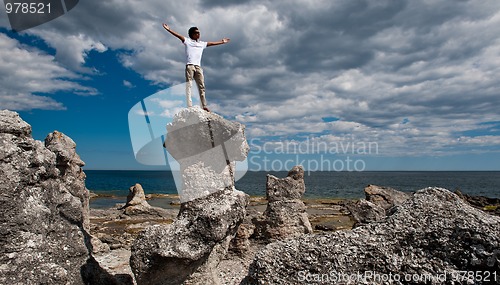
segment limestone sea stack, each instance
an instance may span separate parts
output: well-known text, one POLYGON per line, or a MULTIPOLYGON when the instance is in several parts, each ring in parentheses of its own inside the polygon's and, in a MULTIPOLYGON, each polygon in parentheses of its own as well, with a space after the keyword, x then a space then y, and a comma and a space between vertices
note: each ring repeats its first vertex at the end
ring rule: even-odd
POLYGON ((233 188, 236 174, 235 161, 243 161, 247 157, 249 150, 244 131, 244 125, 237 122, 229 121, 214 113, 207 112, 197 107, 183 109, 175 115, 172 122, 167 125, 167 135, 165 143, 166 149, 179 164, 180 170, 172 169, 175 178, 181 202, 187 202, 227 188, 233 188))
POLYGON ((294 166, 285 178, 278 178, 272 175, 267 175, 266 194, 268 204, 263 216, 254 218, 255 229, 254 236, 259 239, 269 240, 290 238, 313 232, 306 210, 306 206, 301 199, 305 192, 304 171, 302 166, 294 166))
POLYGON ((81 168, 84 164, 75 150, 76 146, 73 140, 60 132, 54 131, 46 137, 45 142, 32 139, 31 126, 22 120, 17 113, 4 110, 0 112, 0 284, 112 284, 112 276, 106 274, 91 256, 91 237, 88 232, 89 228, 89 194, 84 184, 85 175, 81 168))
POLYGON ((168 132, 165 144, 168 151, 179 163, 182 183, 177 185, 181 200, 181 206, 177 218, 170 225, 157 225, 146 228, 133 243, 130 264, 138 285, 181 284, 221 284, 217 266, 226 253, 230 242, 234 237, 245 216, 249 199, 248 195, 234 189, 234 160, 245 160, 249 150, 244 133, 244 128, 241 124, 229 121, 216 114, 206 112, 198 108, 182 109, 167 127, 168 132))

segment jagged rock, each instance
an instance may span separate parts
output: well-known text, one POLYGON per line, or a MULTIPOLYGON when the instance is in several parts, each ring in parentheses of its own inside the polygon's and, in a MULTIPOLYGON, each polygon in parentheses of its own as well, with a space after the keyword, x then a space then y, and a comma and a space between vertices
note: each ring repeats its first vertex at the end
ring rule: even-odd
POLYGON ((355 227, 364 224, 381 221, 386 217, 386 213, 384 208, 367 200, 362 199, 355 202, 345 203, 352 216, 355 222, 355 227))
POLYGON ((32 134, 32 129, 30 125, 26 122, 21 119, 19 115, 15 112, 10 111, 6 110, 0 110, 0 131, 5 134, 10 134, 16 137, 21 138, 31 138, 32 134))
POLYGON ((84 185, 85 175, 81 168, 84 164, 75 150, 76 145, 68 136, 56 131, 47 136, 44 143, 34 140, 31 136, 31 126, 22 120, 17 113, 5 110, 0 112, 0 284, 112 284, 113 277, 100 268, 91 255, 92 247, 89 232, 89 194, 84 185))
POLYGON ((258 217, 253 220, 255 227, 254 235, 256 238, 269 240, 276 239, 283 239, 313 232, 306 210, 305 204, 300 200, 305 191, 304 174, 302 166, 295 166, 289 172, 287 177, 281 179, 271 175, 267 175, 266 193, 268 204, 263 217, 258 217))
POLYGON ((369 185, 364 189, 366 200, 362 199, 354 202, 350 202, 346 203, 346 206, 351 213, 352 217, 356 221, 354 227, 364 224, 381 221, 386 218, 387 214, 390 214, 390 211, 394 210, 393 207, 399 206, 412 196, 411 194, 399 191, 389 187, 384 187, 373 185, 369 185))
POLYGON ((453 276, 464 276, 458 271, 479 272, 483 277, 486 271, 492 276, 500 273, 500 218, 483 212, 468 205, 456 195, 445 189, 437 188, 427 188, 417 192, 409 199, 394 210, 393 214, 383 221, 364 225, 354 229, 319 235, 307 235, 270 244, 257 253, 248 275, 242 284, 303 284, 307 283, 322 284, 498 284, 498 278, 496 282, 452 281, 453 276), (399 277, 402 282, 375 281, 376 275, 380 278, 399 277), (412 281, 412 276, 430 279, 421 281, 412 281), (410 281, 404 280, 409 277, 410 281))
POLYGON ((147 284, 151 285, 160 284, 220 284, 217 272, 217 265, 226 252, 230 241, 234 236, 245 215, 245 209, 248 203, 249 197, 242 192, 226 189, 195 200, 181 204, 181 208, 178 216, 171 225, 157 225, 149 227, 133 242, 130 263, 138 285, 147 284))
POLYGON ((186 202, 229 188, 234 189, 235 167, 235 161, 243 161, 248 155, 249 147, 244 132, 244 126, 240 123, 229 121, 214 113, 210 113, 195 107, 183 109, 175 115, 172 122, 167 125, 167 135, 165 143, 165 147, 172 156, 180 165, 180 171, 173 171, 181 202, 186 202))
POLYGON ((127 201, 125 205, 120 209, 124 210, 124 214, 129 215, 146 214, 153 208, 147 203, 144 191, 142 187, 139 183, 137 183, 129 188, 129 193, 127 197, 127 201))
POLYGON ((254 224, 250 222, 251 223, 246 222, 248 223, 242 223, 239 227, 234 238, 231 241, 229 248, 232 252, 242 255, 246 253, 249 249, 250 245, 250 240, 249 242, 250 237, 254 234, 255 226, 254 224))
POLYGON ((129 193, 127 197, 127 201, 125 207, 136 206, 142 206, 147 207, 151 206, 147 203, 144 191, 142 187, 139 183, 134 184, 136 185, 130 187, 129 189, 129 193))
POLYGON ((249 201, 248 195, 234 189, 235 160, 245 160, 249 150, 244 133, 244 126, 224 119, 218 115, 206 112, 198 108, 182 109, 167 126, 168 131, 165 146, 179 164, 182 183, 178 183, 175 172, 173 171, 181 202, 181 206, 177 218, 170 225, 157 225, 149 227, 133 242, 130 263, 138 284, 154 285, 159 284, 220 284, 217 266, 227 252, 230 242, 234 237, 246 214, 246 207, 249 201))
POLYGON ((386 211, 390 210, 392 207, 401 205, 404 202, 411 197, 411 194, 399 191, 389 187, 378 186, 374 185, 369 185, 364 189, 366 200, 381 207, 386 211))

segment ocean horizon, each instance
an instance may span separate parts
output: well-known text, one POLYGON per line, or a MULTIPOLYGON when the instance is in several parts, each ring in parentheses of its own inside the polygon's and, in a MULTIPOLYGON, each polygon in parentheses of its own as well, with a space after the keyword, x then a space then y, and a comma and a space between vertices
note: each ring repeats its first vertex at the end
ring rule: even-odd
MULTIPOLYGON (((477 196, 485 196, 493 198, 500 198, 500 171, 373 171, 351 172, 324 172, 320 171, 306 172, 304 177, 306 188, 305 198, 325 198, 356 199, 364 197, 364 188, 370 184, 389 187, 405 192, 413 192, 428 187, 441 187, 452 191, 459 190, 465 194, 477 196)), ((86 170, 86 187, 91 191, 96 193, 117 196, 128 196, 128 189, 136 183, 141 184, 146 194, 177 194, 171 171, 159 170, 86 170)), ((252 196, 265 196, 266 190, 266 176, 270 174, 281 178, 286 177, 288 171, 249 171, 240 180, 236 181, 236 188, 252 196)))

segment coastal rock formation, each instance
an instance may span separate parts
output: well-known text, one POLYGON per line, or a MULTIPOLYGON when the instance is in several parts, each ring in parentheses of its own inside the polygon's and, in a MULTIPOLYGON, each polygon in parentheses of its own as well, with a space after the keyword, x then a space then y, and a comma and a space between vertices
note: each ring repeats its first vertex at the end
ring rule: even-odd
POLYGON ((85 175, 81 168, 84 164, 75 151, 75 144, 68 136, 56 131, 48 135, 44 144, 31 138, 31 126, 22 120, 16 112, 0 111, 0 232, 2 237, 0 241, 0 284, 83 284, 81 270, 90 257, 87 245, 89 238, 87 231, 89 226, 88 213, 88 194, 84 185, 85 175))
POLYGON ((474 207, 495 215, 500 216, 500 199, 498 198, 493 198, 482 196, 472 196, 465 194, 461 193, 461 191, 457 190, 454 192, 461 198, 467 202, 474 207))
POLYGON ((340 283, 344 284, 499 284, 493 278, 489 278, 490 282, 483 283, 472 280, 461 279, 457 281, 460 271, 488 273, 492 276, 500 272, 500 218, 483 212, 470 206, 448 190, 440 188, 427 188, 416 192, 413 196, 398 207, 384 221, 363 225, 350 231, 340 231, 329 234, 315 235, 307 235, 270 244, 257 253, 248 275, 243 284, 330 284, 340 283), (387 278, 393 278, 391 283, 387 278))
POLYGON ((305 191, 304 174, 302 166, 294 166, 289 172, 287 177, 281 179, 271 175, 267 175, 266 193, 268 204, 263 217, 254 219, 255 228, 254 235, 257 238, 270 240, 275 239, 281 239, 298 236, 307 233, 312 233, 313 231, 306 212, 306 207, 301 198, 305 191))
POLYGON ((369 185, 364 189, 366 200, 361 199, 355 202, 345 204, 351 213, 353 218, 356 222, 355 226, 359 226, 359 225, 383 220, 396 207, 400 205, 410 198, 411 194, 399 191, 389 187, 378 186, 374 185, 369 185))
POLYGON ((129 193, 127 197, 127 201, 125 207, 131 207, 136 206, 149 207, 151 206, 147 203, 144 191, 142 187, 139 183, 134 184, 136 185, 130 187, 129 189, 129 193))
POLYGON ((136 277, 137 284, 183 284, 220 284, 217 275, 217 265, 226 252, 229 244, 245 215, 245 208, 248 203, 248 196, 242 192, 226 189, 195 200, 181 204, 181 208, 178 216, 171 225, 157 225, 149 227, 135 240, 132 246, 132 254, 130 262, 133 271, 136 277))
POLYGON ((129 188, 129 192, 125 206, 123 206, 124 214, 128 215, 132 215, 148 213, 153 208, 147 203, 144 191, 142 187, 139 183, 137 183, 129 188))
POLYGON ((165 147, 172 156, 180 165, 180 171, 173 171, 181 202, 186 202, 229 188, 234 189, 235 173, 235 161, 244 161, 248 154, 249 148, 244 132, 244 126, 240 123, 229 121, 214 113, 210 113, 195 107, 183 109, 175 115, 172 122, 167 125, 167 136, 165 142, 165 147))
POLYGON ((89 193, 84 184, 85 175, 81 167, 85 165, 76 152, 76 145, 73 140, 62 133, 55 131, 47 136, 44 143, 33 139, 31 135, 31 126, 22 120, 17 113, 5 110, 0 112, 0 273, 0 284, 77 284, 105 285, 110 284, 133 284, 131 276, 122 274, 112 275, 103 269, 91 254, 101 243, 89 234, 89 193))
POLYGON ((398 206, 402 204, 411 197, 411 194, 399 191, 389 187, 378 186, 374 185, 369 185, 364 189, 366 200, 379 206, 387 212, 394 206, 398 206))
POLYGON ((138 285, 145 284, 151 285, 160 284, 221 284, 217 267, 221 260, 226 254, 229 246, 245 216, 249 199, 248 195, 234 189, 235 160, 245 160, 249 150, 244 133, 244 126, 224 119, 218 115, 206 112, 198 108, 182 109, 167 127, 168 133, 164 146, 180 165, 181 187, 177 184, 181 202, 179 213, 173 224, 149 226, 133 243, 130 264, 138 285))
POLYGON ((346 203, 346 207, 350 212, 355 222, 354 227, 364 224, 381 221, 386 217, 385 209, 378 205, 366 200, 362 199, 355 202, 350 201, 346 203))

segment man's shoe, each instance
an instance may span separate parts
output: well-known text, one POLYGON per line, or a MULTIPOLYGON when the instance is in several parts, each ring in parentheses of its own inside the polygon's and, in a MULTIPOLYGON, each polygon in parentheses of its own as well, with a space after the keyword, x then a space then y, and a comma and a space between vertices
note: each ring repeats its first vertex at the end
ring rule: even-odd
POLYGON ((210 110, 206 107, 205 107, 202 109, 208 112, 210 112, 210 110))

